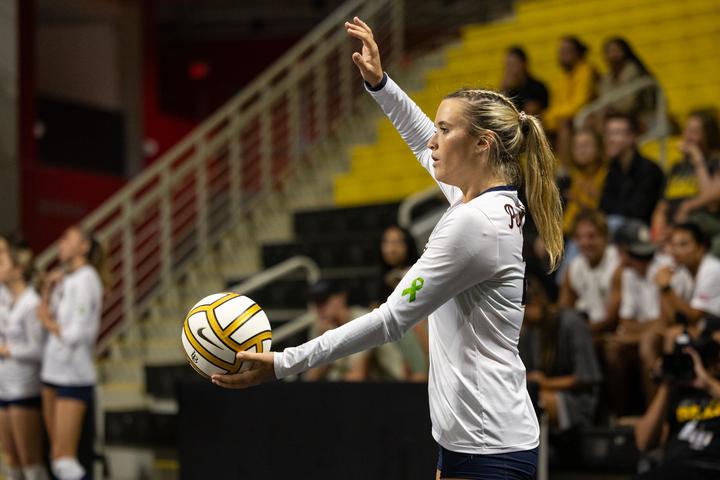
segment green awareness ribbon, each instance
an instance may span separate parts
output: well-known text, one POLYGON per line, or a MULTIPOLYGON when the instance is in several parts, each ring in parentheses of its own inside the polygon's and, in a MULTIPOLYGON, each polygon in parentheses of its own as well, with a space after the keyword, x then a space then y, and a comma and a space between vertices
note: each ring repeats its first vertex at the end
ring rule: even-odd
POLYGON ((402 296, 409 295, 408 301, 411 302, 415 301, 416 297, 416 292, 422 289, 424 284, 424 280, 421 276, 412 281, 412 283, 410 287, 402 291, 402 296))

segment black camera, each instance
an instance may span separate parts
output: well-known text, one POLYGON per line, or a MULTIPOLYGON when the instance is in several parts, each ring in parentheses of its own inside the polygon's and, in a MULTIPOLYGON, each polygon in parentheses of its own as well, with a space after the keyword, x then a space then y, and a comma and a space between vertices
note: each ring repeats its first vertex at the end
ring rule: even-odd
POLYGON ((696 350, 701 358, 703 364, 706 368, 717 363, 720 352, 720 345, 708 336, 703 336, 692 341, 687 333, 683 333, 676 338, 674 351, 672 353, 663 355, 662 362, 661 379, 672 382, 686 383, 691 381, 695 378, 695 374, 693 361, 689 354, 685 352, 685 348, 690 347, 696 350))

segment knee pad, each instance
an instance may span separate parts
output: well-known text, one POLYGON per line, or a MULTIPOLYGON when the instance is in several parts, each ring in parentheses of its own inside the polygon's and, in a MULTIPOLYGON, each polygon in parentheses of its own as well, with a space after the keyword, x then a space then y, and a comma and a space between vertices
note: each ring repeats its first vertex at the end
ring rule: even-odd
POLYGON ((59 480, 81 480, 85 475, 85 470, 75 457, 62 457, 52 461, 51 468, 53 475, 59 480))

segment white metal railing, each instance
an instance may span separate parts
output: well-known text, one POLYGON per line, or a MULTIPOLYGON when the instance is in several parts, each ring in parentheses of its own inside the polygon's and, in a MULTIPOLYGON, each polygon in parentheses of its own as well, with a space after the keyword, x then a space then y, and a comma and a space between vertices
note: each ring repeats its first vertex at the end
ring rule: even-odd
POLYGON ((653 115, 653 123, 649 131, 639 139, 640 144, 655 140, 660 140, 660 157, 657 161, 665 168, 667 159, 667 148, 666 141, 670 131, 667 102, 664 92, 660 84, 652 76, 643 76, 609 93, 604 95, 582 108, 575 117, 573 122, 576 130, 582 128, 591 114, 602 110, 614 102, 634 93, 644 90, 654 89, 655 95, 655 109, 653 115))
MULTIPOLYGON (((254 205, 284 188, 284 180, 291 169, 300 168, 314 146, 332 136, 340 125, 356 111, 355 99, 361 96, 362 84, 350 56, 360 45, 346 35, 342 23, 357 14, 370 23, 383 51, 383 59, 388 69, 398 64, 403 52, 403 21, 402 2, 397 0, 349 0, 323 21, 251 83, 171 149, 81 222, 84 228, 94 232, 107 248, 109 265, 114 280, 107 291, 100 340, 107 338, 119 325, 131 323, 147 306, 150 299, 173 284, 173 280, 185 269, 190 259, 203 255, 221 233, 252 211, 254 205)), ((39 256, 39 268, 46 268, 57 261, 57 246, 53 245, 39 256)))
POLYGON ((412 223, 413 217, 412 219, 413 212, 417 207, 432 199, 438 197, 440 194, 440 189, 435 185, 419 192, 414 193, 406 197, 401 203, 398 208, 398 215, 397 217, 398 225, 404 228, 409 229, 412 223))
POLYGON ((319 281, 321 272, 316 262, 307 256, 298 255, 290 258, 276 265, 254 275, 248 279, 232 287, 231 291, 244 295, 256 290, 288 275, 296 270, 305 270, 308 284, 313 284, 319 281))

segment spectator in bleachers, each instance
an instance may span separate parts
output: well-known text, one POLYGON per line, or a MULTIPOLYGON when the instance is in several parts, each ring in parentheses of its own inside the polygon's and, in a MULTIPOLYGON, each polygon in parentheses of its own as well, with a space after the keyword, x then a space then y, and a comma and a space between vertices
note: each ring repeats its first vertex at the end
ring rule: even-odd
MULTIPOLYGON (((668 320, 661 307, 660 294, 655 277, 661 268, 673 268, 674 263, 671 257, 656 253, 656 248, 651 239, 649 228, 640 221, 630 220, 619 228, 615 237, 623 264, 619 287, 620 295, 619 324, 614 333, 606 337, 604 349, 609 398, 614 412, 618 415, 629 414, 638 389, 633 387, 635 378, 639 376, 648 404, 654 395, 657 386, 650 375, 661 353, 661 339, 667 327, 668 320)), ((671 287, 681 295, 691 288, 688 277, 679 272, 671 279, 671 287)))
POLYGON ((689 116, 684 129, 680 148, 683 153, 683 159, 672 167, 668 176, 668 182, 663 199, 657 207, 653 218, 654 233, 662 239, 667 233, 673 222, 683 222, 688 219, 701 225, 710 237, 720 234, 720 222, 718 215, 720 204, 720 173, 718 168, 720 164, 720 130, 715 112, 706 109, 693 111, 689 116))
POLYGON ((562 279, 558 304, 561 308, 576 309, 587 317, 590 323, 590 330, 594 338, 599 338, 605 332, 613 331, 616 325, 620 299, 611 295, 613 282, 617 277, 620 260, 616 247, 609 242, 608 226, 601 212, 589 210, 578 213, 574 228, 574 239, 580 252, 569 264, 562 279))
POLYGON ((505 60, 505 68, 503 78, 501 82, 500 90, 512 100, 518 110, 524 111, 526 114, 539 116, 548 106, 549 97, 547 89, 543 83, 531 75, 528 68, 528 61, 526 52, 520 47, 515 46, 508 49, 505 60))
POLYGON ((418 250, 414 239, 411 233, 405 229, 397 225, 391 225, 383 231, 380 248, 383 265, 382 266, 382 277, 380 281, 380 298, 375 299, 380 303, 386 299, 393 291, 406 272, 418 260, 418 250))
POLYGON ((688 381, 680 378, 665 364, 662 374, 663 381, 640 421, 634 426, 637 448, 644 452, 662 445, 662 463, 635 478, 639 480, 673 480, 677 479, 700 480, 720 478, 720 381, 718 377, 720 366, 717 343, 710 339, 686 350, 692 359, 692 369, 687 376, 695 379, 688 381))
MULTIPOLYGON (((606 41, 604 48, 604 54, 609 70, 600 80, 598 86, 598 97, 601 98, 618 90, 644 77, 649 77, 650 73, 624 38, 614 37, 606 41)), ((646 112, 654 110, 653 93, 653 88, 645 88, 628 94, 612 102, 605 108, 605 112, 621 113, 635 116, 641 118, 646 112)))
POLYGON ((685 329, 696 337, 707 327, 709 322, 715 322, 720 315, 720 259, 707 253, 707 237, 698 225, 691 223, 684 223, 674 227, 670 242, 673 256, 678 266, 687 270, 693 282, 691 293, 684 295, 674 290, 671 285, 673 270, 669 267, 661 268, 656 277, 656 281, 662 295, 662 300, 670 318, 680 317, 688 324, 677 326, 667 335, 671 339, 685 329))
POLYGON ((600 209, 606 213, 611 227, 615 227, 628 218, 635 218, 649 225, 654 210, 661 196, 664 185, 664 174, 657 164, 641 155, 637 147, 638 123, 634 117, 622 114, 611 114, 606 118, 604 131, 605 151, 610 161, 607 175, 600 203, 600 209))
POLYGON ((598 402, 598 385, 601 380, 601 372, 594 352, 592 339, 586 321, 576 311, 558 308, 553 305, 541 280, 535 275, 528 275, 528 302, 526 306, 523 327, 518 347, 527 371, 528 388, 532 392, 537 391, 539 404, 547 414, 551 425, 561 430, 565 430, 576 426, 589 426, 592 422, 598 402))
MULTIPOLYGON (((396 344, 385 344, 377 348, 340 359, 335 362, 310 370, 304 374, 304 379, 308 381, 326 380, 331 381, 399 380, 405 380, 405 367, 402 352, 396 344)), ((335 282, 321 280, 310 288, 308 295, 310 303, 310 313, 315 320, 310 333, 310 338, 315 338, 330 330, 338 327, 368 313, 368 309, 356 306, 349 306, 347 300, 347 292, 335 282)))
POLYGON ((572 145, 572 161, 568 171, 567 186, 563 192, 566 200, 563 223, 563 231, 566 236, 571 236, 576 217, 582 210, 594 210, 598 208, 607 173, 607 168, 604 163, 601 137, 590 129, 584 129, 574 133, 572 145))
MULTIPOLYGON (((415 240, 409 231, 397 225, 391 225, 384 230, 381 242, 382 272, 382 277, 380 281, 380 296, 371 304, 371 308, 376 308, 388 298, 407 271, 418 260, 418 251, 415 240)), ((429 346, 427 327, 427 321, 422 321, 413 327, 398 343, 409 369, 409 379, 419 381, 427 381, 429 346)))
POLYGON ((565 164, 569 161, 569 153, 572 130, 572 120, 579 110, 594 98, 596 90, 597 73, 588 61, 587 56, 588 47, 575 36, 567 36, 561 40, 558 55, 563 74, 557 82, 552 87, 549 107, 542 118, 546 130, 556 134, 556 151, 561 161, 565 164))

